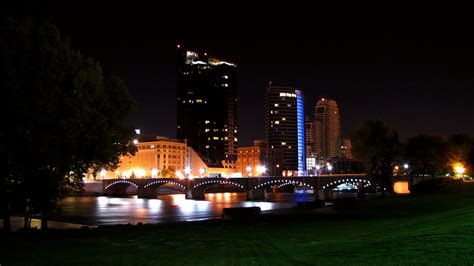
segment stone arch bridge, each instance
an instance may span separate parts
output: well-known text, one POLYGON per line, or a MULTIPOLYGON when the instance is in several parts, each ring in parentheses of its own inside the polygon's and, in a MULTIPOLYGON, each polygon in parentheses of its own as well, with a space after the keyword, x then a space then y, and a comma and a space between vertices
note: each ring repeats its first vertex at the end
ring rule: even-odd
POLYGON ((103 191, 107 194, 125 194, 131 186, 137 190, 138 197, 145 198, 154 198, 157 196, 156 189, 164 185, 171 185, 186 194, 186 199, 192 199, 203 200, 207 189, 213 186, 219 185, 225 185, 228 187, 233 187, 239 191, 246 193, 247 200, 263 200, 267 189, 286 186, 301 186, 310 189, 319 194, 323 193, 341 184, 350 183, 360 188, 372 186, 364 174, 351 174, 339 175, 335 174, 333 175, 307 176, 293 177, 272 177, 268 176, 262 177, 219 178, 195 178, 191 179, 167 178, 152 178, 130 179, 103 179, 103 191))

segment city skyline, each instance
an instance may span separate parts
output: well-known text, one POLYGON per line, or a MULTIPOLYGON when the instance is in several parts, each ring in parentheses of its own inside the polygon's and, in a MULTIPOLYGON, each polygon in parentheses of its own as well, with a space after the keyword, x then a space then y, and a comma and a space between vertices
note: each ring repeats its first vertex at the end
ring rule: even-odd
POLYGON ((123 78, 137 102, 139 110, 129 120, 146 133, 176 137, 176 114, 169 114, 168 110, 176 110, 176 79, 175 46, 177 42, 192 50, 203 52, 235 63, 239 66, 238 79, 239 145, 248 146, 255 139, 264 139, 264 95, 268 82, 272 81, 274 85, 298 87, 304 92, 307 106, 313 106, 319 98, 330 98, 337 101, 342 111, 341 127, 341 137, 348 138, 359 122, 370 119, 382 119, 397 128, 402 140, 421 133, 448 135, 456 133, 474 134, 474 109, 469 105, 474 96, 474 64, 473 42, 458 32, 427 28, 422 31, 387 28, 382 31, 367 29, 362 30, 349 27, 327 27, 307 23, 298 27, 293 31, 296 22, 289 22, 286 28, 279 23, 265 27, 254 18, 255 29, 244 29, 230 23, 228 31, 217 31, 215 26, 209 22, 201 24, 202 32, 193 27, 181 27, 172 30, 167 29, 165 21, 141 14, 134 14, 125 20, 118 16, 103 20, 100 12, 87 14, 88 20, 82 20, 85 12, 91 10, 83 5, 74 6, 74 10, 54 5, 45 7, 33 7, 27 14, 37 15, 56 24, 64 36, 70 37, 72 46, 86 56, 97 58, 104 67, 123 78), (263 30, 266 34, 257 34, 263 30))

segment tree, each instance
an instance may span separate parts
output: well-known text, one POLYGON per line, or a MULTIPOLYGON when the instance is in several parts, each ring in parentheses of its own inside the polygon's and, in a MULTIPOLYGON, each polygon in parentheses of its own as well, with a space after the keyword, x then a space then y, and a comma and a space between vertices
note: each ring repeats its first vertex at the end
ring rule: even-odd
POLYGON ((469 164, 471 173, 472 175, 474 172, 474 147, 472 147, 470 153, 469 151, 468 160, 469 164))
POLYGON ((469 158, 469 154, 474 147, 474 138, 468 135, 462 134, 457 134, 449 137, 447 147, 447 157, 449 166, 452 166, 456 164, 460 163, 465 166, 470 165, 469 158))
POLYGON ((411 168, 411 174, 414 176, 423 176, 428 175, 433 178, 437 175, 442 174, 447 168, 447 159, 446 155, 447 147, 446 141, 442 138, 437 136, 419 135, 408 139, 405 149, 405 156, 408 161, 411 168))
POLYGON ((392 164, 398 150, 399 142, 398 134, 396 130, 382 121, 369 120, 359 125, 352 137, 353 145, 353 151, 355 158, 362 161, 366 170, 366 173, 373 183, 381 187, 383 196, 385 194, 385 190, 391 191, 392 189, 391 181, 392 169, 392 164))
MULTIPOLYGON (((42 228, 47 229, 47 218, 60 199, 65 196, 69 188, 81 188, 83 175, 91 170, 96 171, 100 168, 112 169, 118 165, 119 157, 135 152, 135 147, 129 144, 134 136, 132 127, 125 124, 125 120, 134 109, 134 104, 123 81, 116 76, 104 77, 101 66, 93 59, 82 56, 80 52, 71 49, 69 42, 61 37, 57 28, 50 23, 37 23, 31 19, 21 20, 8 18, 2 21, 0 43, 2 88, 6 90, 8 101, 3 110, 3 116, 15 116, 14 122, 1 130, 2 141, 0 149, 7 165, 2 176, 2 196, 8 190, 18 198, 23 198, 26 218, 33 212, 41 214, 42 228)), ((8 202, 11 198, 4 196, 2 200, 4 218, 9 215, 8 202)))

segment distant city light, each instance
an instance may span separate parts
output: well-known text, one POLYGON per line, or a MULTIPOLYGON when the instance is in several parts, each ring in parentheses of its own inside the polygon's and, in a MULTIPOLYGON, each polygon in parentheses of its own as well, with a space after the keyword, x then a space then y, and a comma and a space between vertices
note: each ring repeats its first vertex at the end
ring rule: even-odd
POLYGON ((158 170, 155 168, 154 167, 151 171, 151 172, 153 178, 157 177, 158 173, 158 170))
POLYGON ((138 144, 138 140, 136 139, 134 139, 133 142, 133 144, 136 144, 134 145, 138 144))
POLYGON ((404 166, 403 164, 404 169, 408 169, 409 167, 409 165, 405 163, 404 166))
POLYGON ((263 166, 260 165, 256 167, 258 173, 261 175, 266 172, 266 168, 267 167, 263 166))
POLYGON ((139 129, 135 129, 136 134, 140 134, 141 132, 141 130, 139 129))
POLYGON ((333 167, 331 164, 328 164, 327 167, 328 171, 332 171, 333 167))
POLYGON ((100 175, 102 178, 106 176, 106 171, 107 170, 103 169, 100 171, 100 175))
POLYGON ((136 169, 134 172, 136 177, 141 178, 143 178, 144 177, 146 173, 145 174, 145 170, 141 169, 136 169))

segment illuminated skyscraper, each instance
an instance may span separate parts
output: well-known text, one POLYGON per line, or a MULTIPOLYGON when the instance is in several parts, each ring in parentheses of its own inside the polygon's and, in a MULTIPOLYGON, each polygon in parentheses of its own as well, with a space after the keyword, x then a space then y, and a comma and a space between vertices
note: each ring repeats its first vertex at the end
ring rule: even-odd
POLYGON ((294 172, 298 171, 298 174, 303 175, 305 168, 305 135, 304 114, 303 93, 297 89, 289 87, 276 87, 270 86, 267 90, 265 98, 265 123, 266 139, 268 144, 271 149, 280 149, 282 162, 281 167, 282 171, 290 171, 294 172))
POLYGON ((321 156, 323 160, 331 159, 332 158, 341 156, 340 117, 339 109, 337 105, 336 101, 328 99, 323 98, 317 102, 315 109, 315 120, 320 122, 321 133, 320 134, 320 140, 321 156))
POLYGON ((209 56, 205 53, 198 53, 181 48, 178 44, 177 49, 177 138, 186 139, 188 145, 198 152, 206 163, 212 166, 222 166, 222 161, 235 162, 237 149, 237 66, 227 61, 223 61, 209 56))

